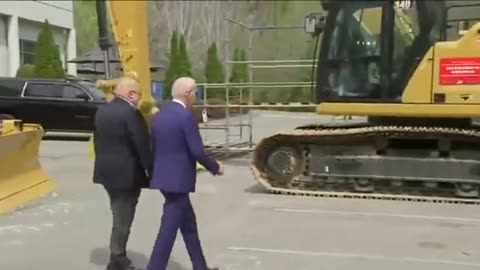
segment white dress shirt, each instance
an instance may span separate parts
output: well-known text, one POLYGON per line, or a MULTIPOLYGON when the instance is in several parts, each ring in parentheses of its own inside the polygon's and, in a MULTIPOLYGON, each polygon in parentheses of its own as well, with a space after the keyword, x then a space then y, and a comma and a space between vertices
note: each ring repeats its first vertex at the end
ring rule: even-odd
POLYGON ((177 99, 174 99, 171 101, 176 102, 180 104, 185 108, 186 108, 186 105, 181 101, 177 99))

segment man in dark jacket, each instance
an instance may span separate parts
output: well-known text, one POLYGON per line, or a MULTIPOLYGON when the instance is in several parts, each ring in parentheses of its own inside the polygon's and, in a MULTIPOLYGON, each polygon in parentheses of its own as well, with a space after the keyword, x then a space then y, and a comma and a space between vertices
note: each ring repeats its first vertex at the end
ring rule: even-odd
POLYGON ((110 261, 107 270, 115 270, 134 269, 126 254, 126 247, 141 188, 148 188, 152 167, 152 156, 148 128, 143 117, 136 107, 141 97, 141 92, 138 84, 133 78, 121 78, 115 91, 116 96, 112 101, 100 107, 97 112, 95 118, 94 146, 95 158, 93 182, 103 185, 109 197, 113 220, 110 244, 110 261))

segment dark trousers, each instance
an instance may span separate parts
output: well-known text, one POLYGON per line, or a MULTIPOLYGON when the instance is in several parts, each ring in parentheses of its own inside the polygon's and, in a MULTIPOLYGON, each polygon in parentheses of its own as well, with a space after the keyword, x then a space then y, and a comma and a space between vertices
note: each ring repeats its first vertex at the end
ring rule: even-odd
POLYGON ((131 261, 127 258, 126 247, 130 233, 130 231, 133 221, 135 215, 136 207, 140 193, 140 189, 128 191, 122 190, 111 190, 107 189, 110 201, 111 209, 113 217, 113 223, 110 241, 110 262, 107 269, 122 269, 131 264, 131 261))
POLYGON ((165 270, 179 229, 181 231, 194 270, 203 270, 207 269, 206 263, 198 235, 196 217, 188 193, 180 194, 162 192, 165 199, 161 224, 153 250, 148 269, 151 270, 165 270))

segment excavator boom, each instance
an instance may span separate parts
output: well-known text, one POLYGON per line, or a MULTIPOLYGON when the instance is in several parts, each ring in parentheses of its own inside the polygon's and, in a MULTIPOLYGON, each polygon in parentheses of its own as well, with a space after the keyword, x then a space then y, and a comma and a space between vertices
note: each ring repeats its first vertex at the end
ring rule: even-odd
MULTIPOLYGON (((107 57, 110 46, 108 28, 112 30, 114 40, 120 57, 123 70, 126 76, 136 79, 139 83, 141 88, 142 94, 138 107, 149 125, 153 114, 158 111, 151 90, 150 58, 148 38, 148 14, 147 9, 148 1, 116 0, 96 0, 97 18, 99 33, 99 42, 107 57)), ((96 86, 103 91, 109 101, 114 97, 113 91, 118 81, 117 77, 116 79, 98 80, 96 86)), ((91 159, 95 159, 93 136, 89 142, 88 151, 90 155, 91 159)), ((105 61, 106 69, 108 71, 108 61, 105 61)))
MULTIPOLYGON (((145 118, 149 121, 151 117, 157 110, 151 90, 150 57, 148 38, 148 8, 147 10, 148 1, 138 1, 110 0, 106 1, 100 0, 96 0, 106 4, 110 24, 113 35, 121 60, 123 70, 126 75, 136 78, 139 82, 142 92, 142 97, 139 103, 139 108, 145 118)), ((111 80, 101 80, 96 83, 111 99, 113 87, 116 85, 116 79, 111 80)), ((103 28, 107 29, 107 26, 101 25, 102 22, 108 22, 102 18, 98 18, 100 23, 99 28, 103 28)))

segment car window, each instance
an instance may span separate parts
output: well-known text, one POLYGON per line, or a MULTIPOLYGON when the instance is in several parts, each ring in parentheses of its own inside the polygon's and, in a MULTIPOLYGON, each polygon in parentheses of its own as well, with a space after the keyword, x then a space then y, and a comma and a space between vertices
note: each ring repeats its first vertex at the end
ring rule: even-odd
POLYGON ((65 98, 78 98, 82 96, 85 96, 86 94, 84 91, 77 87, 69 85, 63 85, 63 89, 62 93, 63 93, 62 97, 65 98))
POLYGON ((97 88, 95 84, 90 82, 79 82, 80 85, 87 87, 89 91, 95 98, 95 99, 102 100, 106 101, 106 97, 103 91, 97 88))
POLYGON ((36 97, 55 98, 61 98, 62 96, 62 85, 57 84, 37 83, 30 83, 32 82, 28 83, 25 91, 24 96, 31 97, 36 97))
POLYGON ((0 81, 0 96, 4 96, 9 97, 17 96, 20 94, 24 84, 24 81, 8 80, 2 80, 4 81, 0 81))

